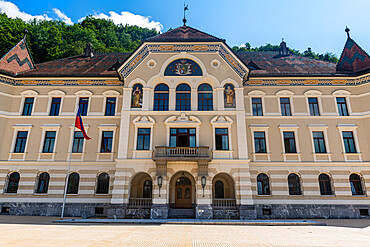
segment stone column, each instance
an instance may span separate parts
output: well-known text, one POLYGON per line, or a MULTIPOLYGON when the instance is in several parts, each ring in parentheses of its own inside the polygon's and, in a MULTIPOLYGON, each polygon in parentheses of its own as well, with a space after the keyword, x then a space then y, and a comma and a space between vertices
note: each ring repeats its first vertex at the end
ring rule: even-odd
POLYGON ((197 111, 198 109, 197 103, 198 99, 197 94, 197 89, 191 89, 191 110, 193 111, 197 111))
POLYGON ((175 89, 170 88, 169 91, 169 111, 175 111, 176 109, 176 93, 175 89))
POLYGON ((215 110, 222 111, 224 110, 224 88, 218 88, 216 89, 217 93, 217 109, 215 110))
POLYGON ((151 89, 149 88, 143 88, 143 101, 142 110, 146 111, 149 110, 150 106, 150 93, 151 89))
POLYGON ((196 218, 199 219, 212 219, 213 217, 212 200, 212 181, 208 174, 204 174, 201 172, 202 173, 198 173, 196 184, 196 218), (203 189, 201 181, 202 176, 205 176, 207 180, 206 181, 206 185, 204 188, 204 195, 203 193, 203 189))
POLYGON ((124 88, 123 97, 123 99, 122 110, 126 111, 130 110, 131 104, 131 98, 132 92, 132 88, 124 88))
POLYGON ((235 94, 236 110, 241 111, 243 111, 245 107, 244 106, 244 99, 243 90, 245 89, 241 88, 235 88, 235 94))
MULTIPOLYGON (((161 172, 157 172, 157 176, 156 176, 154 181, 153 182, 153 202, 151 210, 151 219, 167 219, 168 217, 168 208, 169 210, 168 203, 167 180, 167 176, 161 172), (162 176, 163 180, 161 188, 159 188, 158 183, 158 176, 162 176)), ((158 170, 158 166, 157 164, 157 168, 158 170)))

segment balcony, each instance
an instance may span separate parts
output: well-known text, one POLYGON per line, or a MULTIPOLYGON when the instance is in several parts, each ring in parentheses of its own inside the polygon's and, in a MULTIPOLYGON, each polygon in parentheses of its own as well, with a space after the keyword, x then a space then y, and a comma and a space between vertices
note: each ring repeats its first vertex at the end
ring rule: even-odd
POLYGON ((210 161, 212 160, 212 156, 209 150, 209 147, 173 147, 157 146, 153 152, 153 156, 152 156, 154 161, 161 161, 159 160, 166 161, 210 161))

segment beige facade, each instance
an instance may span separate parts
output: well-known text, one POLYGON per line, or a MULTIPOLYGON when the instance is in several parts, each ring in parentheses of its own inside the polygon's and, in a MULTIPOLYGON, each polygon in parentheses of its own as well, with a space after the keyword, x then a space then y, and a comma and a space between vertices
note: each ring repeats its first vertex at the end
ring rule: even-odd
POLYGON ((370 103, 370 74, 350 75, 277 75, 264 77, 252 73, 251 69, 221 41, 183 42, 174 43, 164 42, 145 42, 118 68, 115 77, 74 77, 16 76, 1 73, 0 94, 0 162, 0 203, 3 213, 22 214, 59 215, 73 139, 73 129, 80 98, 88 98, 87 115, 82 117, 86 131, 91 140, 84 140, 81 151, 72 153, 71 171, 79 174, 78 192, 67 194, 67 215, 86 215, 102 214, 109 217, 138 217, 167 218, 173 208, 193 208, 196 218, 237 218, 248 219, 268 217, 283 218, 312 218, 316 217, 353 218, 365 216, 370 204, 367 194, 370 187, 370 154, 369 149, 370 103), (203 75, 176 74, 166 75, 166 69, 176 60, 193 61, 192 70, 200 69, 203 75), (155 87, 161 84, 168 85, 168 110, 156 110, 155 87), (207 97, 212 97, 211 110, 200 110, 200 93, 198 87, 206 83, 212 88, 207 97), (188 84, 188 109, 176 110, 178 85, 188 84), (107 193, 98 193, 98 178, 101 173, 109 173, 109 184, 107 193), (47 172, 50 177, 47 192, 37 194, 41 172, 47 172), (44 152, 47 131, 55 133, 53 150, 44 152), (104 132, 112 132, 111 152, 102 149, 104 132), (50 116, 53 98, 61 98, 59 116, 50 116), (107 98, 116 98, 114 116, 106 116, 107 98), (139 107, 133 107, 134 90, 139 83, 142 87, 139 107), (23 151, 16 150, 20 131, 28 132, 23 151), (340 116, 337 98, 344 98, 349 116, 340 116), (228 85, 234 86, 233 104, 227 105, 225 93, 228 85), (26 98, 34 98, 30 116, 23 116, 26 98), (290 117, 282 113, 281 98, 289 99, 290 117), (310 115, 310 98, 317 99, 318 116, 310 115), (8 186, 15 171, 20 176, 16 191, 8 186), (149 129, 147 143, 138 137, 140 129, 149 129), (173 137, 174 129, 186 129, 191 134, 173 137), (318 181, 320 174, 328 174, 330 187, 318 181), (297 183, 288 185, 289 174, 296 174, 299 179, 297 183), (219 129, 227 132, 226 139, 215 138, 219 129), (361 187, 350 179, 351 174, 358 175, 361 187), (257 148, 256 134, 264 133, 264 137, 257 148), (285 139, 288 132, 293 134, 293 140, 285 139), (267 179, 258 180, 259 174, 265 174, 267 179), (320 140, 314 140, 317 134, 323 135, 320 140), (352 139, 344 136, 352 132, 352 139))

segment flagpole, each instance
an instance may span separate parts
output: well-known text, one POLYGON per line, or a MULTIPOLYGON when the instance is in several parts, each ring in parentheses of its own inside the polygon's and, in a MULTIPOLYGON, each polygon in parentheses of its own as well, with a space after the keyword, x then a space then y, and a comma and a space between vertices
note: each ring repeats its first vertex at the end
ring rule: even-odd
POLYGON ((62 207, 61 220, 63 220, 65 208, 66 201, 67 189, 69 180, 69 176, 71 165, 71 160, 73 148, 74 137, 75 135, 76 124, 74 124, 74 126, 72 138, 72 142, 70 151, 69 162, 67 175, 65 184, 64 195, 63 203, 62 207))

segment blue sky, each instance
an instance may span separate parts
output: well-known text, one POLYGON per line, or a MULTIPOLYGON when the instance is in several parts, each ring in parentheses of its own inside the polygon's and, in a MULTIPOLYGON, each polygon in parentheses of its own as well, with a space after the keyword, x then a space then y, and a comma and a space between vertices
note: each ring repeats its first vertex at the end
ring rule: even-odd
MULTIPOLYGON (((230 46, 239 45, 249 41, 252 46, 259 46, 267 43, 278 44, 283 37, 289 47, 303 51, 310 47, 316 52, 322 53, 328 51, 340 55, 347 37, 344 31, 346 24, 351 30, 351 36, 370 54, 370 20, 368 13, 370 6, 370 0, 312 0, 308 1, 298 0, 204 0, 186 0, 190 7, 187 13, 188 25, 196 28, 226 40, 230 46)), ((54 19, 62 19, 70 23, 75 22, 89 14, 99 16, 103 18, 111 18, 116 22, 136 23, 143 26, 154 27, 163 31, 182 25, 183 11, 183 0, 108 0, 104 1, 98 0, 16 0, 0 0, 0 12, 14 11, 6 3, 12 2, 22 13, 54 19), (121 12, 129 12, 122 15, 121 12), (58 16, 57 10, 61 11, 58 16)))

